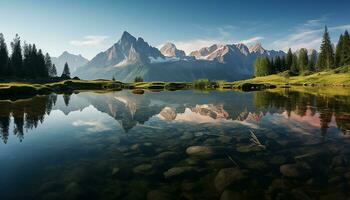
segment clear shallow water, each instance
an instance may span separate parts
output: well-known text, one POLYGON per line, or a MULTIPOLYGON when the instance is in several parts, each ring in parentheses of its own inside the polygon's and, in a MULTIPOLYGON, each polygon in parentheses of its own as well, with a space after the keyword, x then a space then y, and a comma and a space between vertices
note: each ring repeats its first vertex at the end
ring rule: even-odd
POLYGON ((2 142, 0 144, 0 199, 253 199, 317 199, 321 198, 344 199, 349 197, 350 171, 350 96, 317 96, 309 94, 289 91, 279 92, 213 92, 203 93, 192 91, 160 92, 156 93, 147 92, 143 95, 136 95, 128 91, 102 94, 88 93, 42 96, 16 102, 0 101, 0 130, 2 142))

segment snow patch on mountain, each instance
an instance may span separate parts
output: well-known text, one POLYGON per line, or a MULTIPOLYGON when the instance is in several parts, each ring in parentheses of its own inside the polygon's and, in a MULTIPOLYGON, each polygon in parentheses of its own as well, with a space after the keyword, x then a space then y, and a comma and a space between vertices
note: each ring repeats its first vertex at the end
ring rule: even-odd
POLYGON ((175 62, 180 60, 180 58, 176 57, 163 57, 165 58, 159 57, 155 58, 153 57, 149 57, 150 63, 160 63, 171 62, 175 62))

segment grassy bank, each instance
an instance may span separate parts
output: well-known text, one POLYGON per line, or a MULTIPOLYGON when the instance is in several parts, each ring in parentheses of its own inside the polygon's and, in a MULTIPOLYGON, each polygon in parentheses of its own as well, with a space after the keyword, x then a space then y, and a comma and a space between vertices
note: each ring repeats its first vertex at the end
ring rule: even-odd
POLYGON ((14 82, 4 83, 0 83, 0 98, 3 99, 12 98, 14 97, 18 99, 23 98, 32 97, 30 96, 45 94, 49 94, 53 92, 58 93, 70 93, 74 91, 93 90, 121 90, 124 84, 118 81, 100 80, 86 81, 88 80, 67 80, 63 81, 43 84, 28 83, 14 82))
POLYGON ((24 98, 40 94, 48 94, 53 92, 58 93, 69 93, 83 91, 93 91, 102 92, 126 89, 138 90, 137 93, 142 94, 142 90, 172 90, 189 89, 212 90, 225 90, 238 89, 246 91, 279 88, 283 87, 308 86, 315 86, 313 87, 305 87, 309 90, 315 92, 329 91, 330 92, 334 91, 333 87, 340 86, 346 88, 350 85, 350 73, 341 73, 342 68, 311 74, 312 75, 289 76, 284 73, 279 74, 232 82, 218 81, 213 81, 205 79, 198 80, 191 82, 158 82, 160 81, 147 82, 123 83, 119 81, 103 80, 67 80, 55 82, 39 84, 31 83, 12 82, 8 83, 0 83, 0 99, 10 99, 14 97, 18 99, 24 98))
POLYGON ((278 86, 283 86, 287 84, 292 85, 301 86, 299 85, 316 86, 350 86, 350 73, 342 73, 339 71, 345 69, 343 68, 338 69, 320 72, 309 75, 291 76, 289 77, 284 73, 260 77, 258 77, 251 79, 244 80, 233 82, 234 85, 239 85, 244 83, 261 84, 270 84, 278 86))

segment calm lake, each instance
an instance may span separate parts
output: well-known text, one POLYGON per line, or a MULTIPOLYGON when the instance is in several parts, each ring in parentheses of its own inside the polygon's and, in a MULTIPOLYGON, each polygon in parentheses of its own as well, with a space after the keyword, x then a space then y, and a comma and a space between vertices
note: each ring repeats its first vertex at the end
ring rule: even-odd
POLYGON ((39 96, 29 99, 13 101, 0 101, 0 199, 148 199, 153 200, 170 199, 349 199, 350 186, 350 96, 318 94, 285 90, 250 92, 219 91, 203 92, 187 90, 179 91, 146 92, 142 95, 133 94, 130 90, 107 93, 91 93, 39 96))

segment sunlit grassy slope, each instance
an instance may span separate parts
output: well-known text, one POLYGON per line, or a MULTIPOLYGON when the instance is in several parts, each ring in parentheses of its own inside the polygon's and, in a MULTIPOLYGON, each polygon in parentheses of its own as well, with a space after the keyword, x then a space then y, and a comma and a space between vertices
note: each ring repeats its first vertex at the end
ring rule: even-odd
POLYGON ((276 85, 278 86, 283 85, 289 84, 294 85, 305 85, 328 86, 350 86, 350 73, 339 73, 338 74, 336 70, 328 70, 330 71, 326 71, 303 76, 304 75, 297 76, 285 77, 285 75, 283 74, 279 74, 266 76, 262 77, 258 77, 251 79, 243 80, 234 82, 234 84, 251 83, 266 83, 276 85))

